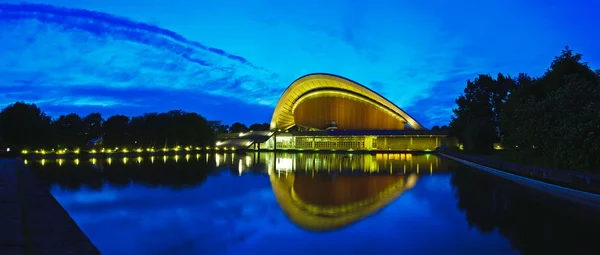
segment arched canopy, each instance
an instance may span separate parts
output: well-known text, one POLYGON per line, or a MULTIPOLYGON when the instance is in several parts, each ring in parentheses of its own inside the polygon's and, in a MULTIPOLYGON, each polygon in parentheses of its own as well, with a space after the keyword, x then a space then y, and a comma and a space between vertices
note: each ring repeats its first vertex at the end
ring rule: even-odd
POLYGON ((397 106, 377 93, 353 81, 336 75, 320 73, 306 75, 300 78, 295 81, 285 90, 278 103, 273 114, 270 126, 271 130, 285 130, 293 127, 296 123, 294 114, 297 108, 305 101, 323 98, 342 98, 361 103, 369 108, 373 108, 396 120, 409 125, 413 129, 418 130, 423 129, 422 125, 397 106))

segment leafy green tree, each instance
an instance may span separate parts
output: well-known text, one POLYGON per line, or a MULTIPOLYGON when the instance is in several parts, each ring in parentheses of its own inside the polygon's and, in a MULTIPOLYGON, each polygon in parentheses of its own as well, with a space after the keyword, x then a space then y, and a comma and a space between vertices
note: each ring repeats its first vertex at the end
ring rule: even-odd
POLYGON ((97 138, 102 137, 102 126, 104 122, 104 118, 103 120, 101 113, 92 113, 83 118, 83 125, 84 133, 83 137, 84 137, 86 141, 97 138))
POLYGON ((598 164, 600 128, 600 109, 598 105, 600 98, 600 73, 591 69, 586 63, 582 62, 582 55, 575 53, 567 47, 563 50, 561 55, 556 57, 544 75, 538 79, 531 79, 519 85, 519 89, 509 96, 506 106, 506 110, 501 117, 501 125, 507 131, 505 135, 505 144, 524 150, 533 150, 544 158, 547 165, 552 167, 582 170, 596 169, 598 164))
POLYGON ((5 143, 11 146, 19 146, 28 149, 42 148, 44 147, 48 148, 53 146, 54 140, 53 134, 54 134, 51 123, 51 118, 44 113, 34 104, 27 104, 23 102, 17 102, 3 109, 0 113, 0 137, 3 137, 5 143))
POLYGON ((481 75, 473 81, 469 80, 463 94, 456 100, 457 108, 453 110, 453 114, 450 125, 450 130, 451 134, 457 137, 467 151, 487 153, 493 149, 493 143, 499 141, 501 136, 499 121, 505 100, 509 94, 516 86, 516 82, 509 76, 498 74, 497 79, 493 79, 490 75, 481 75))
POLYGON ((249 129, 248 128, 246 125, 238 122, 236 122, 231 125, 229 129, 229 133, 235 133, 248 132, 249 129))
POLYGON ((256 131, 266 131, 270 130, 270 125, 267 123, 257 123, 250 125, 249 130, 256 131))
POLYGON ((62 115, 57 119, 53 123, 55 132, 57 137, 58 147, 71 149, 83 146, 85 142, 83 135, 84 131, 84 124, 82 119, 78 114, 73 113, 66 115, 62 115))
POLYGON ((122 115, 115 115, 110 117, 104 122, 102 126, 103 140, 103 144, 109 147, 116 147, 124 145, 129 145, 132 143, 131 138, 129 134, 129 117, 122 115))

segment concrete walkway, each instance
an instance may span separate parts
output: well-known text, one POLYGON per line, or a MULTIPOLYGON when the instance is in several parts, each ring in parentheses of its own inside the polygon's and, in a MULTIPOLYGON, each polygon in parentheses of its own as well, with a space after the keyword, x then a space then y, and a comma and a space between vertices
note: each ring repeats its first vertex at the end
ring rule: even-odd
POLYGON ((0 254, 26 254, 24 234, 23 231, 23 224, 22 210, 19 196, 16 171, 14 171, 15 167, 15 161, 13 160, 0 159, 0 254))
POLYGON ((0 159, 0 254, 4 255, 33 254, 101 254, 66 212, 47 190, 42 189, 30 169, 26 167, 21 159, 0 159))
POLYGON ((466 165, 489 173, 515 182, 531 188, 539 190, 549 194, 581 204, 582 204, 600 209, 600 195, 568 188, 557 185, 544 182, 521 176, 497 169, 485 166, 439 152, 438 155, 448 158, 466 165))

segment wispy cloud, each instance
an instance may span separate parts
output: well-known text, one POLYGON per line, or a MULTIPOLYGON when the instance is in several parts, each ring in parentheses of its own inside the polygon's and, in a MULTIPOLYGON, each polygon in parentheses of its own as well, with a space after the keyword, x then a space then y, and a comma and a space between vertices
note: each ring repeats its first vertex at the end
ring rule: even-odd
MULTIPOLYGON (((9 85, 23 83, 31 84, 48 90, 50 94, 67 89, 72 92, 79 92, 72 89, 85 89, 91 87, 102 87, 116 89, 162 89, 166 91, 184 90, 196 93, 228 97, 243 95, 244 102, 271 105, 275 103, 283 85, 277 87, 276 75, 251 63, 242 57, 231 54, 223 50, 206 46, 189 40, 171 31, 106 14, 83 10, 60 8, 47 5, 0 5, 1 22, 3 29, 0 41, 10 43, 2 44, 6 53, 0 60, 1 71, 0 84, 9 85)), ((87 100, 83 98, 73 101, 74 106, 83 104, 105 106, 115 101, 107 100, 87 100)), ((63 97, 57 104, 65 101, 63 97)))
MULTIPOLYGON (((0 40, 5 53, 0 59, 0 86, 17 86, 27 82, 59 93, 66 88, 72 88, 73 96, 78 96, 78 89, 88 87, 131 90, 151 89, 167 93, 171 91, 196 95, 209 95, 217 101, 228 98, 245 106, 247 111, 234 113, 231 118, 253 118, 258 122, 269 120, 268 114, 254 115, 252 109, 273 108, 279 96, 288 84, 301 75, 314 72, 330 72, 347 77, 374 89, 401 107, 410 109, 410 113, 427 126, 446 123, 454 99, 461 93, 465 78, 474 78, 477 73, 511 73, 526 72, 536 75, 542 73, 553 57, 567 44, 584 53, 586 60, 597 67, 600 62, 600 53, 592 42, 597 40, 594 26, 598 21, 590 10, 598 10, 600 4, 590 1, 573 1, 567 10, 552 2, 506 0, 502 5, 474 0, 421 2, 380 0, 372 4, 340 0, 328 1, 308 0, 291 4, 274 0, 241 1, 227 0, 190 1, 186 0, 154 1, 130 0, 125 4, 119 0, 91 1, 59 0, 33 0, 28 2, 54 4, 50 5, 21 4, 12 0, 0 6, 0 40)), ((191 103, 188 109, 202 112, 220 112, 218 108, 191 103)), ((130 100, 126 97, 110 99, 94 98, 81 103, 106 100, 106 105, 130 100)), ((122 106, 121 110, 127 112, 135 106, 122 106)), ((105 111, 111 108, 94 103, 98 107, 105 111)), ((39 100, 48 100, 47 95, 39 95, 39 100)), ((171 104, 163 103, 161 107, 166 110, 171 104)))

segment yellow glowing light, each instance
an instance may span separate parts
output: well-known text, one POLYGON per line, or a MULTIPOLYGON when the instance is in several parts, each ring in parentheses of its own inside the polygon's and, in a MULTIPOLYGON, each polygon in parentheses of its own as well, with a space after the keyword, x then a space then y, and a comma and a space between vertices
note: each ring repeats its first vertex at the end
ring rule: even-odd
POLYGON ((178 147, 172 149, 175 151, 179 151, 181 149, 178 147))
POLYGON ((217 141, 216 144, 216 146, 219 146, 224 143, 221 141, 217 141))
POLYGON ((45 159, 42 159, 41 161, 41 165, 44 166, 45 164, 45 159))
POLYGON ((169 150, 166 148, 161 149, 164 151, 162 152, 167 152, 169 150))
POLYGON ((111 165, 112 163, 112 157, 111 159, 110 157, 106 159, 108 164, 111 165))
POLYGON ((305 100, 312 98, 329 96, 349 98, 370 104, 380 110, 389 114, 393 117, 399 119, 404 120, 414 129, 418 130, 423 128, 420 124, 402 110, 385 98, 365 87, 359 84, 343 78, 324 74, 314 74, 302 77, 289 86, 281 97, 275 108, 273 116, 270 125, 270 129, 286 129, 294 125, 294 115, 295 106, 305 100))
POLYGON ((242 159, 240 159, 238 164, 238 168, 239 176, 241 176, 243 172, 243 170, 242 159))
POLYGON ((95 149, 93 149, 89 151, 89 153, 94 154, 97 152, 95 149))
POLYGON ((216 167, 219 167, 220 161, 220 155, 219 154, 215 154, 216 167))
POLYGON ((231 150, 236 150, 236 148, 235 147, 231 147, 231 150))
POLYGON ((142 157, 138 156, 136 159, 136 162, 139 164, 141 164, 142 160, 142 157))
POLYGON ((28 164, 28 160, 26 159, 24 159, 24 164, 28 164))
POLYGON ((176 163, 177 163, 179 159, 179 155, 175 155, 174 158, 176 163))
POLYGON ((79 159, 75 159, 74 161, 75 165, 79 165, 80 162, 79 159))
POLYGON ((196 154, 196 160, 199 160, 200 156, 200 154, 196 154))
POLYGON ((240 132, 239 135, 239 137, 241 137, 245 135, 243 132, 240 132))
POLYGON ((64 164, 64 159, 58 159, 57 161, 60 167, 61 165, 62 167, 63 162, 64 164))
POLYGON ((154 149, 152 148, 147 148, 147 151, 150 152, 154 152, 154 149))
POLYGON ((186 154, 185 158, 187 163, 188 161, 189 163, 189 160, 191 156, 190 154, 186 154))
POLYGON ((92 164, 96 165, 97 161, 96 158, 92 158, 91 160, 92 164))
POLYGON ((128 153, 129 151, 125 148, 123 149, 122 150, 123 153, 128 153))
POLYGON ((143 152, 143 149, 139 148, 135 150, 137 151, 135 152, 139 153, 143 152))
POLYGON ((167 162, 168 156, 164 155, 166 156, 163 156, 163 162, 166 163, 167 162))
POLYGON ((152 165, 154 162, 155 158, 156 157, 152 156, 150 158, 152 165))
POLYGON ((192 149, 189 147, 185 147, 185 148, 186 151, 190 151, 192 149))
POLYGON ((201 148, 199 147, 195 147, 195 150, 201 150, 201 148))
POLYGON ((112 153, 112 150, 111 149, 107 149, 106 152, 107 153, 112 153))
POLYGON ((79 149, 75 149, 73 152, 76 154, 79 154, 80 152, 80 150, 79 149))
POLYGON ((42 154, 46 154, 46 151, 42 150, 40 150, 41 155, 42 154))
POLYGON ((28 154, 28 151, 26 150, 22 150, 21 153, 24 154, 28 154))
POLYGON ((101 152, 104 153, 105 151, 104 147, 103 149, 102 147, 101 152))
POLYGON ((246 156, 245 161, 246 167, 250 167, 251 163, 251 158, 250 156, 246 156))
POLYGON ((126 164, 128 160, 128 158, 127 157, 123 157, 122 160, 124 164, 126 164))

